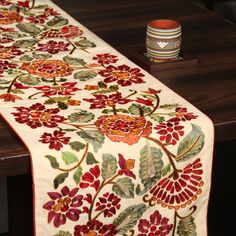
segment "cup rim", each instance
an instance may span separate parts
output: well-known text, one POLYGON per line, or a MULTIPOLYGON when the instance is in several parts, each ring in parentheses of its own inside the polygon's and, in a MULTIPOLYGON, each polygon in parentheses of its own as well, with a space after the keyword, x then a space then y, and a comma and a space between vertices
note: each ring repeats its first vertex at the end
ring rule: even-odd
POLYGON ((155 19, 157 20, 153 20, 149 22, 148 21, 148 26, 152 28, 163 30, 170 30, 175 29, 181 26, 179 22, 175 20, 169 19, 155 19))

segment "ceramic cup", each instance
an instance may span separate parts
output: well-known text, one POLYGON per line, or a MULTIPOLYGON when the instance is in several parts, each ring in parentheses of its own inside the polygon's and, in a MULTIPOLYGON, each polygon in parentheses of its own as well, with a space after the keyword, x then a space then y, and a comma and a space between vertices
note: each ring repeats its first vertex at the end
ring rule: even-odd
POLYGON ((168 19, 158 19, 152 21, 148 23, 147 27, 146 36, 146 42, 147 56, 151 59, 155 61, 156 60, 164 60, 175 59, 178 57, 181 45, 181 24, 176 21, 168 19))

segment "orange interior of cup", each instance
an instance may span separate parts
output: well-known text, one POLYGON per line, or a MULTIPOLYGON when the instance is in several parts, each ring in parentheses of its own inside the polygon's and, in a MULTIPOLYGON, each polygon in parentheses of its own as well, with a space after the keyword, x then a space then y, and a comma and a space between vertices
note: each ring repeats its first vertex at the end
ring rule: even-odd
POLYGON ((166 19, 160 19, 158 20, 154 20, 148 23, 149 26, 154 28, 165 29, 172 29, 176 28, 180 26, 180 22, 179 24, 177 21, 166 19))

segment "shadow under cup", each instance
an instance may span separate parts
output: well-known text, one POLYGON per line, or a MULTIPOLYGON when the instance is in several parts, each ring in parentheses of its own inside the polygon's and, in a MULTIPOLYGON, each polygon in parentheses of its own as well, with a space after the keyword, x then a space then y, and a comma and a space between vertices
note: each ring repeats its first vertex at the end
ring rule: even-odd
POLYGON ((181 25, 177 21, 166 19, 158 19, 160 20, 155 20, 148 23, 147 27, 146 36, 146 44, 147 54, 150 59, 157 60, 163 60, 174 59, 178 57, 181 45, 181 25))

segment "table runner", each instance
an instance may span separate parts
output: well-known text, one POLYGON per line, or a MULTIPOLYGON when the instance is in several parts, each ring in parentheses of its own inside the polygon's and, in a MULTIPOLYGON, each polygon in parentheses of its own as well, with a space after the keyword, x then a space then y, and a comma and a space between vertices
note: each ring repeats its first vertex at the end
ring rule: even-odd
POLYGON ((204 114, 159 81, 130 61, 49 0, 22 1, 0 0, 0 113, 22 140, 28 149, 31 157, 34 200, 34 234, 38 236, 52 235, 56 236, 85 235, 93 236, 132 235, 144 236, 158 235, 207 236, 207 212, 211 182, 212 156, 214 137, 213 124, 204 114))

